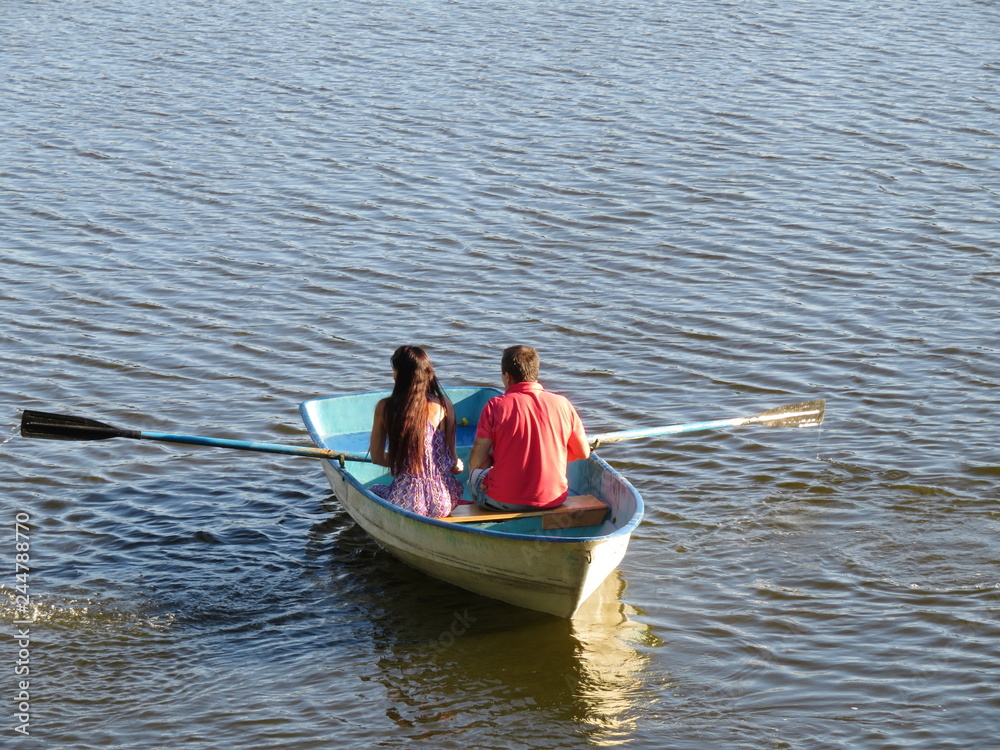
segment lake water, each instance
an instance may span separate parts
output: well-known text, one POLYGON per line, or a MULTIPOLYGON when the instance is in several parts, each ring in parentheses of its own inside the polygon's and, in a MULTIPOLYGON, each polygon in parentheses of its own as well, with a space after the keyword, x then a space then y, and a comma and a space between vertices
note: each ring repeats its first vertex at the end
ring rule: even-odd
POLYGON ((312 2, 67 0, 4 4, 0 117, 0 357, 3 634, 0 639, 1 744, 21 748, 673 748, 979 748, 1000 746, 1000 433, 1000 5, 993 0, 562 2, 446 0, 312 2), (425 578, 384 554, 342 511, 314 461, 132 441, 69 444, 17 437, 21 409, 77 414, 140 430, 308 444, 296 407, 310 397, 389 387, 389 354, 401 342, 427 346, 445 386, 499 385, 499 352, 514 342, 540 349, 543 384, 574 399, 590 433, 743 415, 808 398, 827 398, 827 421, 815 430, 744 428, 606 445, 599 452, 643 493, 648 511, 623 563, 581 618, 566 622, 482 599, 425 578), (16 579, 16 554, 29 554, 30 579, 16 579), (31 608, 18 612, 17 585, 30 585, 31 608), (27 547, 16 548, 17 520, 27 520, 27 547), (14 672, 26 648, 31 675, 14 672))

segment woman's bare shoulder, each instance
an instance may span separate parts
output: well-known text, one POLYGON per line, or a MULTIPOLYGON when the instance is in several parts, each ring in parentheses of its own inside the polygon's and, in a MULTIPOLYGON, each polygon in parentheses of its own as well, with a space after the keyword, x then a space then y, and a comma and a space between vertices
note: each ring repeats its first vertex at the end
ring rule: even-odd
POLYGON ((436 427, 452 412, 437 399, 429 399, 427 405, 427 415, 432 424, 436 427))

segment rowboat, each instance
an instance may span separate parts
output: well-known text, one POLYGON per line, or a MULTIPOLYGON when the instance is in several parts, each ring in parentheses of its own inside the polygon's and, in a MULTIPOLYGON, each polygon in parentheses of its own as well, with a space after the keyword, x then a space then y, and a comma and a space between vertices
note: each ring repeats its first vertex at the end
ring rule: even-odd
MULTIPOLYGON (((626 552, 631 534, 643 518, 643 502, 635 487, 597 455, 568 465, 571 500, 553 511, 530 513, 489 513, 472 506, 461 506, 448 518, 430 518, 402 509, 371 493, 370 486, 392 482, 387 469, 362 459, 367 448, 376 402, 390 394, 389 390, 311 399, 300 404, 300 414, 316 447, 347 456, 321 462, 335 496, 351 517, 379 545, 399 560, 433 577, 481 595, 569 619, 618 566, 626 552)), ((502 392, 493 388, 453 388, 445 390, 455 407, 458 424, 456 441, 460 459, 467 463, 479 415, 487 400, 502 392)))

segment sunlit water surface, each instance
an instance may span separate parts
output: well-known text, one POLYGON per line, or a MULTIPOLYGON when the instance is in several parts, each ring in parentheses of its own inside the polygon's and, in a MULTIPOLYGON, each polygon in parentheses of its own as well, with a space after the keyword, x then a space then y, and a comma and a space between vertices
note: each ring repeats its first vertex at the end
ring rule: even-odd
POLYGON ((524 2, 78 2, 9 3, 5 10, 0 117, 0 359, 3 550, 0 661, 3 747, 490 748, 983 748, 1000 735, 998 568, 1000 297, 1000 6, 995 2, 524 2), (812 431, 746 428, 608 445, 600 453, 638 487, 649 509, 623 564, 578 619, 568 622, 494 603, 427 579, 391 559, 350 522, 311 461, 141 442, 57 443, 16 437, 21 409, 76 413, 134 429, 306 444, 296 405, 309 397, 388 387, 388 355, 401 342, 427 346, 445 385, 498 385, 501 348, 523 341, 541 349, 544 385, 574 399, 591 433, 741 415, 812 397, 828 399, 827 422, 812 431), (16 733, 15 519, 30 518, 30 737, 16 733))

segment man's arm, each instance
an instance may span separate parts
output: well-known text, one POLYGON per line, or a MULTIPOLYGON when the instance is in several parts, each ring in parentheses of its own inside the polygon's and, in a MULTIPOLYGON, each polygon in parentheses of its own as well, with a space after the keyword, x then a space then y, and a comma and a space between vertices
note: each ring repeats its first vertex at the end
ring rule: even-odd
POLYGON ((492 466, 491 450, 493 441, 487 438, 476 437, 470 452, 468 470, 483 469, 492 466))

